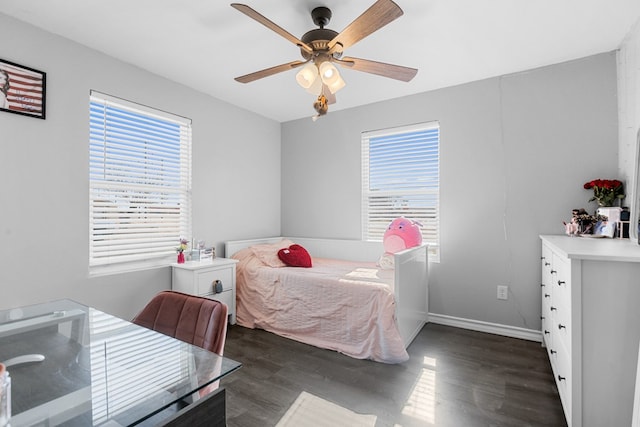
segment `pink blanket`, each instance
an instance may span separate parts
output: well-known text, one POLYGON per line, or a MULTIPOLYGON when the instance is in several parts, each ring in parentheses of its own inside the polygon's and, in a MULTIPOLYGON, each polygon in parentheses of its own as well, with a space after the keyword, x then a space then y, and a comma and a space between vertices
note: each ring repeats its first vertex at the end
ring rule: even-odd
POLYGON ((237 266, 237 322, 242 326, 267 330, 282 336, 319 347, 334 350, 355 358, 388 363, 400 363, 409 359, 395 320, 395 303, 393 291, 393 270, 381 270, 372 264, 313 258, 313 268, 281 267, 277 268, 269 267, 254 255, 250 248, 239 252, 232 256, 240 261, 237 266))

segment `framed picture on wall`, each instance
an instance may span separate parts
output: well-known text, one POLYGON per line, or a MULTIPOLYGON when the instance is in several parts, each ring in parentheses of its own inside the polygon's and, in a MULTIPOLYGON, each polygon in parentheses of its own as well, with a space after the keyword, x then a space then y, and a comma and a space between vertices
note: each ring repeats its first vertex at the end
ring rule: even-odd
POLYGON ((0 59, 0 111, 24 115, 42 119, 45 119, 46 81, 46 73, 8 61, 0 59))

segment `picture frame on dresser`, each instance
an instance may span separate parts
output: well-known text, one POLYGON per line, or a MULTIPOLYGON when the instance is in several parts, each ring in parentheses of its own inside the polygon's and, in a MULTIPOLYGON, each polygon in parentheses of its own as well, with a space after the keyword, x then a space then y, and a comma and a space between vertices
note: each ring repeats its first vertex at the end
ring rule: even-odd
POLYGON ((616 230, 616 223, 609 221, 598 221, 595 226, 594 231, 594 236, 606 237, 610 237, 610 238, 614 237, 616 230))

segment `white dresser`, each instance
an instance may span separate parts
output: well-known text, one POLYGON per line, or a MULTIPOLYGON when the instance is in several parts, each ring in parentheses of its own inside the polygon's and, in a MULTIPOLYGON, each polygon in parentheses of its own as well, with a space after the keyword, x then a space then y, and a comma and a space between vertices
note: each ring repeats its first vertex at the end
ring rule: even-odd
POLYGON ((541 284, 543 345, 546 347, 569 427, 631 426, 640 336, 640 246, 627 239, 603 239, 544 235, 542 239, 542 277, 541 284))
POLYGON ((172 289, 177 291, 205 297, 223 302, 227 305, 231 324, 236 324, 236 266, 237 260, 224 258, 217 258, 207 261, 193 261, 180 264, 176 263, 172 265, 172 289), (220 281, 222 288, 222 292, 216 293, 216 281, 220 281))

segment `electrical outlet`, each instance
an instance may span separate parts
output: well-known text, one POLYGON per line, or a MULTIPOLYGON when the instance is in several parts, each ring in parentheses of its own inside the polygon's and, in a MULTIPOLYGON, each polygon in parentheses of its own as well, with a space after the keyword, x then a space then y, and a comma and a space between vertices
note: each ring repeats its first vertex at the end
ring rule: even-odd
POLYGON ((508 286, 500 285, 498 285, 497 288, 497 299, 503 300, 507 300, 508 298, 508 286))

